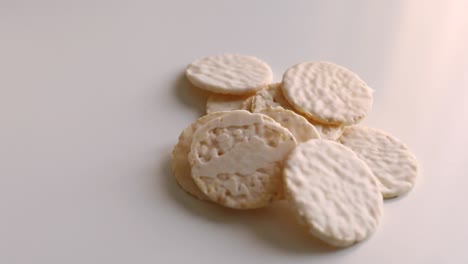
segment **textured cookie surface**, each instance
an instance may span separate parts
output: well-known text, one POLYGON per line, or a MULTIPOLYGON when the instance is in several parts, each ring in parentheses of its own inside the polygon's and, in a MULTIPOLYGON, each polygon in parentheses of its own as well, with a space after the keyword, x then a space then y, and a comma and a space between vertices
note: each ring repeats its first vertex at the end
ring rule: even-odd
POLYGON ((320 135, 322 139, 337 140, 342 134, 345 126, 341 125, 337 125, 323 124, 310 119, 308 119, 309 122, 314 125, 320 135))
POLYGON ((403 194, 411 190, 415 183, 418 172, 418 166, 416 158, 409 150, 406 145, 394 137, 382 131, 368 127, 358 126, 351 126, 345 128, 343 133, 339 140, 344 145, 353 150, 370 168, 378 180, 381 193, 386 198, 392 198, 403 194))
POLYGON ((272 81, 272 72, 270 66, 256 57, 231 54, 205 57, 195 61, 188 66, 186 70, 186 76, 194 85, 200 88, 217 93, 241 95, 254 92, 267 86, 272 81))
POLYGON ((269 84, 268 88, 257 91, 253 98, 252 103, 252 112, 260 112, 266 109, 278 108, 282 108, 290 110, 294 109, 292 107, 284 97, 281 90, 279 82, 274 84, 269 84))
POLYGON ((214 118, 198 129, 194 136, 189 156, 189 160, 192 166, 192 177, 201 191, 213 201, 230 208, 244 209, 264 207, 274 200, 282 197, 282 172, 284 160, 296 145, 296 141, 289 131, 267 116, 260 114, 253 114, 243 110, 228 112, 222 116, 214 118))
POLYGON ((383 200, 375 178, 367 165, 351 150, 336 142, 318 139, 299 144, 287 159, 284 170, 285 188, 286 196, 297 213, 302 223, 308 226, 310 233, 329 244, 341 247, 348 246, 365 239, 373 233, 381 221, 383 200))
POLYGON ((214 117, 220 116, 224 113, 215 113, 208 115, 204 116, 184 129, 182 133, 180 134, 178 142, 174 147, 172 154, 172 168, 173 174, 180 187, 185 191, 190 194, 202 200, 209 200, 199 189, 194 182, 191 176, 191 169, 190 164, 188 159, 188 155, 190 151, 193 135, 196 130, 214 117))
POLYGON ((213 94, 208 97, 206 105, 206 113, 209 114, 214 112, 225 111, 239 110, 244 109, 244 101, 250 97, 249 95, 239 96, 229 95, 213 94))
POLYGON ((298 114, 305 116, 310 123, 314 126, 320 135, 322 139, 336 140, 342 135, 344 125, 323 124, 309 118, 305 115, 300 112, 295 110, 293 106, 286 100, 284 96, 279 83, 270 84, 267 89, 263 89, 259 91, 253 96, 251 112, 261 112, 268 109, 283 108, 287 110, 295 111, 298 114))
POLYGON ((285 97, 295 108, 311 118, 325 124, 355 124, 367 115, 371 108, 373 100, 372 91, 356 74, 341 66, 327 62, 305 62, 294 66, 290 68, 284 73, 281 87, 285 97))
POLYGON ((274 109, 266 109, 260 112, 270 117, 280 124, 284 127, 288 129, 295 138, 298 143, 304 142, 313 139, 319 139, 320 137, 319 133, 313 125, 309 123, 309 121, 303 117, 289 110, 285 110, 281 108, 276 108, 274 109))

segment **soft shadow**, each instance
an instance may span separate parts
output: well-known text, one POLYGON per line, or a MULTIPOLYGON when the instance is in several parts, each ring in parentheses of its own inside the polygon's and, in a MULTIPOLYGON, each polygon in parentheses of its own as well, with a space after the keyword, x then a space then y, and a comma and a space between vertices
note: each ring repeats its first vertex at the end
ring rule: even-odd
MULTIPOLYGON (((179 207, 196 217, 200 217, 213 222, 222 222, 231 221, 236 212, 235 210, 222 207, 208 201, 203 201, 198 199, 181 189, 172 174, 171 156, 168 156, 159 167, 162 170, 155 174, 158 175, 159 179, 158 185, 162 185, 163 188, 175 203, 179 207)), ((159 186, 157 190, 160 190, 159 186)))
POLYGON ((196 87, 189 82, 186 77, 184 73, 181 73, 174 82, 174 86, 173 88, 174 94, 182 103, 188 107, 194 109, 201 116, 205 114, 205 107, 207 98, 210 94, 196 87))
POLYGON ((175 205, 195 217, 199 217, 211 222, 226 224, 227 228, 230 225, 240 225, 251 230, 252 235, 263 243, 289 254, 321 255, 342 252, 347 252, 356 246, 349 248, 339 249, 329 246, 308 234, 306 228, 300 225, 295 218, 294 213, 285 201, 277 202, 266 208, 250 210, 239 210, 231 209, 220 206, 208 201, 202 201, 185 192, 180 188, 172 175, 171 160, 168 156, 159 167, 161 171, 156 174, 160 177, 158 184, 161 184, 172 199, 175 205))
POLYGON ((270 206, 254 213, 246 225, 263 243, 267 243, 274 248, 288 253, 314 255, 332 253, 338 251, 339 249, 329 246, 310 235, 305 227, 299 224, 295 217, 294 213, 285 200, 280 202, 277 202, 270 206))
POLYGON ((408 192, 402 195, 400 195, 396 197, 384 199, 384 203, 389 204, 393 203, 398 202, 408 196, 410 196, 411 191, 409 192, 408 192))

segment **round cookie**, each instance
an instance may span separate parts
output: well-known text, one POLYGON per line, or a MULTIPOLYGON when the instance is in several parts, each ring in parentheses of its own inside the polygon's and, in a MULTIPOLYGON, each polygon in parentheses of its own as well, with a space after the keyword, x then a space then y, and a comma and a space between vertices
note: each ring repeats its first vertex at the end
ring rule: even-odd
POLYGON ((278 108, 279 107, 290 110, 293 110, 293 107, 286 100, 283 95, 280 87, 280 83, 275 83, 270 85, 265 89, 259 90, 254 96, 252 102, 252 112, 260 112, 266 109, 278 108))
POLYGON ((228 111, 244 109, 244 102, 251 96, 247 95, 241 96, 225 95, 217 94, 213 94, 208 97, 206 105, 206 113, 209 114, 215 112, 224 111, 228 111))
POLYGON ((365 117, 370 110, 373 102, 372 89, 367 86, 365 82, 360 79, 358 75, 343 67, 329 62, 304 62, 291 67, 284 73, 281 86, 284 96, 293 107, 307 116, 321 123, 328 124, 339 124, 350 125, 358 122, 365 117))
POLYGON ((310 124, 308 120, 301 116, 289 110, 285 110, 281 108, 276 108, 272 109, 266 109, 260 112, 270 117, 283 126, 289 130, 296 140, 299 143, 307 141, 311 139, 320 139, 320 135, 316 128, 311 124, 310 124))
MULTIPOLYGON (((261 112, 267 109, 282 108, 289 110, 296 111, 290 103, 284 97, 279 83, 274 83, 276 84, 271 84, 265 89, 259 91, 253 96, 252 105, 252 112, 261 112)), ((324 139, 337 140, 341 134, 343 130, 343 126, 339 125, 323 124, 316 121, 310 119, 305 116, 310 123, 316 128, 320 135, 324 139)), ((298 114, 303 114, 299 112, 298 114)))
POLYGON ((190 150, 191 145, 194 132, 201 126, 213 118, 225 114, 221 112, 217 112, 212 114, 206 115, 202 117, 187 127, 183 130, 179 137, 178 143, 174 146, 172 154, 172 168, 173 174, 176 180, 179 185, 183 190, 201 200, 209 200, 199 189, 194 182, 191 176, 191 169, 188 157, 190 150))
POLYGON ((226 94, 240 95, 254 92, 267 86, 272 80, 272 71, 269 65, 255 57, 232 54, 223 54, 225 55, 210 56, 202 58, 191 63, 186 69, 186 75, 190 82, 202 89, 217 93, 226 94))
POLYGON ((282 176, 283 163, 285 159, 296 145, 296 141, 290 132, 272 119, 262 114, 253 114, 243 110, 225 112, 225 115, 214 118, 198 129, 193 138, 189 160, 192 167, 192 177, 201 191, 213 201, 227 207, 239 209, 247 209, 263 207, 282 196, 282 176))
POLYGON ((285 163, 284 176, 286 196, 302 223, 308 227, 311 234, 331 245, 339 247, 349 246, 365 239, 371 235, 379 225, 382 214, 383 200, 378 187, 377 181, 369 168, 353 151, 334 141, 318 139, 299 144, 291 154, 285 163))
POLYGON ((342 144, 351 149, 368 165, 379 182, 380 190, 384 198, 392 198, 406 193, 411 190, 415 183, 418 173, 418 164, 415 156, 411 153, 406 145, 399 140, 385 132, 372 128, 360 126, 351 126, 345 128, 343 133, 339 140, 342 144))

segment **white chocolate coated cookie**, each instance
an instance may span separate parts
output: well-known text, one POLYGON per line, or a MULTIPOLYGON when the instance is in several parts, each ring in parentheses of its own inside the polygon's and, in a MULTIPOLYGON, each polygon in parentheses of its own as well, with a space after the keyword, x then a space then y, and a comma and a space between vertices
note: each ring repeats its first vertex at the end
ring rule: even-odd
POLYGON ((195 61, 188 66, 186 70, 186 75, 190 82, 202 89, 217 93, 239 95, 252 93, 267 86, 272 81, 272 71, 269 65, 255 57, 249 56, 230 54, 205 57, 195 61))
POLYGON ((266 109, 260 112, 270 117, 280 124, 284 127, 288 129, 295 138, 298 143, 304 142, 313 139, 320 139, 320 135, 316 128, 305 118, 289 110, 285 110, 281 108, 277 108, 273 109, 266 109))
POLYGON ((346 125, 355 124, 365 117, 370 110, 373 102, 372 89, 367 86, 365 82, 360 79, 358 75, 343 67, 329 62, 304 62, 296 65, 290 68, 284 73, 281 87, 285 97, 294 108, 309 117, 321 123, 328 124, 342 124, 346 125))
POLYGON ((246 209, 263 207, 282 196, 282 176, 283 162, 295 146, 296 142, 290 132, 272 119, 262 114, 253 114, 243 110, 228 112, 222 116, 214 118, 198 129, 194 136, 189 156, 189 160, 192 166, 192 176, 195 182, 202 192, 214 202, 229 207, 239 209, 246 209))
POLYGON ((282 108, 288 110, 294 111, 299 114, 305 117, 316 129, 320 135, 323 139, 337 140, 340 136, 343 130, 343 126, 341 125, 323 124, 309 118, 307 116, 296 110, 294 108, 285 98, 282 91, 279 82, 274 84, 270 84, 267 89, 260 90, 253 96, 252 105, 252 112, 261 112, 270 109, 282 108))
POLYGON ((224 113, 218 112, 216 113, 210 114, 202 117, 183 130, 179 137, 178 143, 174 147, 172 154, 172 168, 173 174, 177 182, 182 189, 188 193, 196 197, 201 200, 209 200, 199 189, 194 182, 191 176, 191 169, 190 164, 188 159, 188 155, 190 151, 193 135, 196 130, 214 117, 220 116, 224 113))
POLYGON ((418 173, 418 164, 415 156, 411 153, 406 145, 399 140, 385 132, 372 128, 361 126, 351 126, 345 128, 343 133, 339 140, 342 144, 351 149, 368 165, 378 180, 381 192, 384 198, 392 198, 406 193, 411 190, 415 183, 418 173))
POLYGON ((339 247, 349 246, 365 239, 371 235, 379 225, 382 214, 383 200, 378 187, 377 181, 368 166, 351 150, 336 142, 328 140, 313 139, 297 146, 286 161, 284 170, 285 188, 286 196, 303 224, 307 226, 311 234, 331 245, 339 247))

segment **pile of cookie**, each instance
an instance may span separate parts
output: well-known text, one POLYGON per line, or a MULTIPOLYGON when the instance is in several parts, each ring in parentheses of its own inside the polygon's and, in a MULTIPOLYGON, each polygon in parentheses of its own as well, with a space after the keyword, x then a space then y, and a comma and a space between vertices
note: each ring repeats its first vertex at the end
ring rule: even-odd
POLYGON ((417 161, 405 144, 387 133, 373 128, 357 125, 370 111, 373 101, 373 91, 358 75, 343 67, 329 62, 308 62, 297 64, 286 70, 280 83, 272 83, 272 71, 269 65, 255 57, 230 54, 205 57, 190 64, 186 70, 186 76, 193 85, 211 93, 206 106, 207 114, 184 129, 173 151, 172 162, 173 173, 181 188, 197 198, 235 209, 250 209, 264 207, 275 201, 286 199, 297 214, 298 221, 306 226, 312 235, 333 246, 344 247, 366 239, 375 231, 381 221, 384 199, 406 194, 414 185, 418 170, 417 161))

